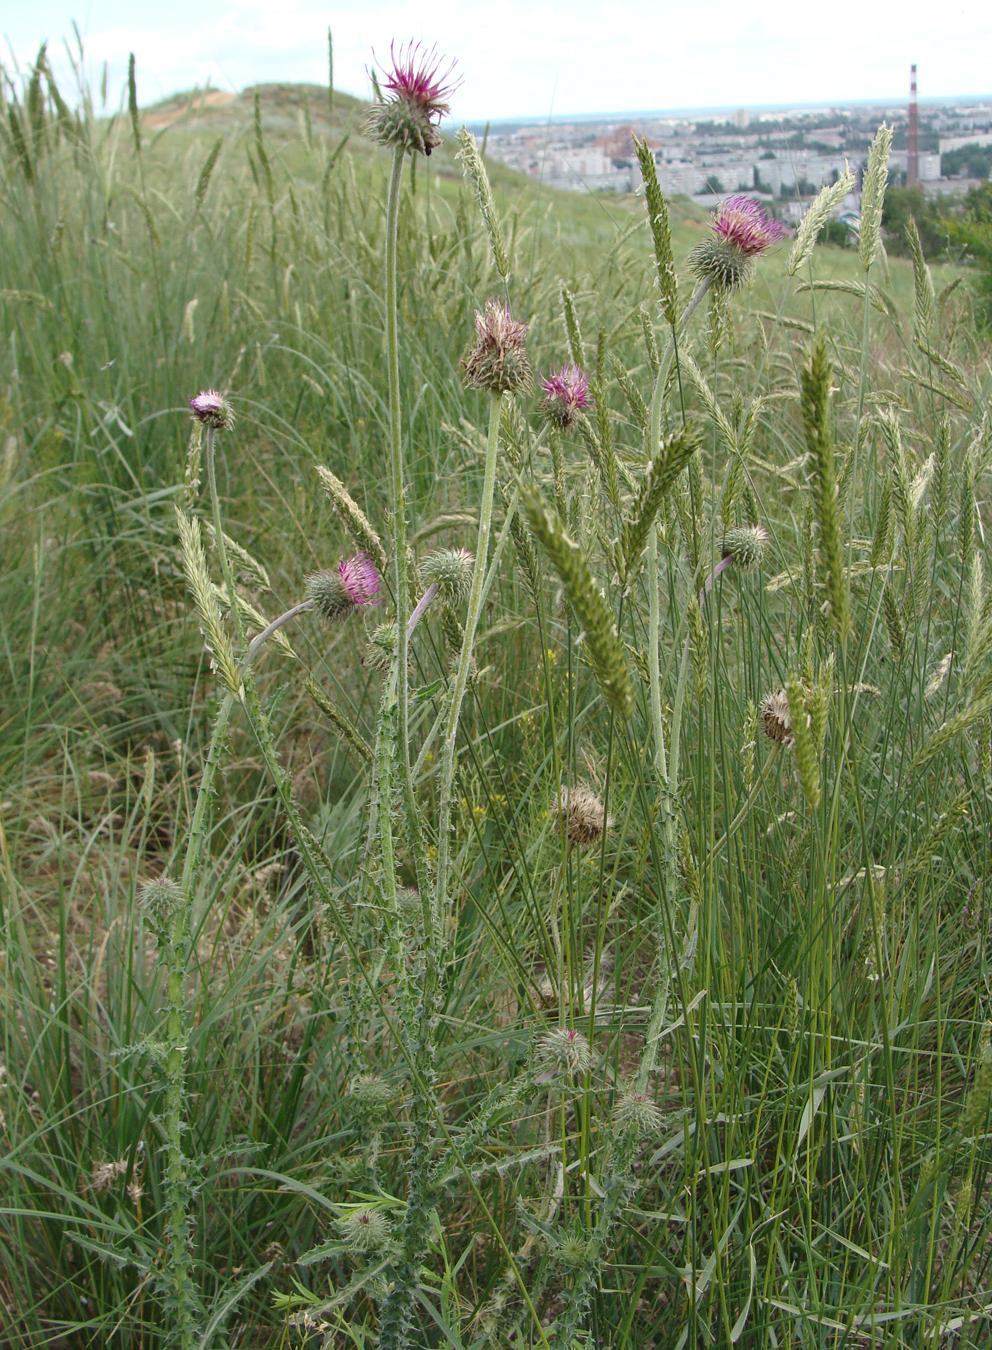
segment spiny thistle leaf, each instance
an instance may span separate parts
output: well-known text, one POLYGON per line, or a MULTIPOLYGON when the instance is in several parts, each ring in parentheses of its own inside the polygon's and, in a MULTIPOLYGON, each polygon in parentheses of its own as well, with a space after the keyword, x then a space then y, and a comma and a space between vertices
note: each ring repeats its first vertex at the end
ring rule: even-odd
POLYGON ((371 763, 373 759, 372 749, 346 716, 331 703, 312 677, 308 677, 305 682, 305 689, 315 704, 327 718, 342 740, 365 762, 371 763))
POLYGON ((525 486, 522 490, 522 500, 533 533, 547 554, 562 582, 568 602, 585 634, 589 664, 608 704, 622 717, 629 717, 633 705, 633 691, 621 644, 604 596, 597 586, 581 549, 566 532, 559 518, 548 512, 537 492, 525 486))

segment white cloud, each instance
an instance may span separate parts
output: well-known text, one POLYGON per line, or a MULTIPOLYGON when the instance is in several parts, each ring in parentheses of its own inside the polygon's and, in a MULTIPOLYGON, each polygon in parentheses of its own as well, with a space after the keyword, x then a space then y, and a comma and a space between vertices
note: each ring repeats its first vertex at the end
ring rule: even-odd
MULTIPOLYGON (((611 5, 575 0, 567 7, 542 0, 467 1, 438 0, 427 10, 370 0, 363 6, 334 11, 313 0, 218 0, 210 7, 187 0, 153 8, 119 0, 91 0, 84 34, 90 71, 108 62, 112 86, 121 84, 130 50, 136 53, 140 96, 145 102, 199 83, 232 90, 267 80, 326 80, 326 26, 334 30, 336 85, 353 93, 365 93, 372 48, 385 57, 391 39, 424 38, 458 59, 463 81, 453 101, 454 118, 696 106, 810 101, 900 95, 905 89, 910 61, 920 61, 921 95, 981 92, 990 82, 986 59, 988 26, 977 0, 939 11, 923 0, 834 0, 828 11, 798 7, 766 13, 727 0, 700 0, 692 7, 665 6, 646 0, 618 0, 611 5)), ((30 60, 47 24, 48 34, 70 29, 57 0, 42 0, 17 14, 14 47, 21 60, 30 60)))

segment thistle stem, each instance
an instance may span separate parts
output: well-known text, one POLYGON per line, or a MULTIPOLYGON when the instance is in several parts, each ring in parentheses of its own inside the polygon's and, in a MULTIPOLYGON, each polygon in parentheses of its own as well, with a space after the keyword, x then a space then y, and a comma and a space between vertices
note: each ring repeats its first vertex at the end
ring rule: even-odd
POLYGON ((390 496, 392 519, 393 583, 397 630, 397 657, 398 754, 409 833, 419 881, 423 883, 419 827, 410 756, 409 717, 409 582, 406 509, 402 433, 402 410, 399 363, 397 259, 399 202, 405 151, 399 145, 394 151, 387 197, 385 233, 385 307, 389 418, 390 496))
POLYGON ((310 610, 314 607, 314 602, 311 598, 293 606, 275 619, 253 638, 248 646, 240 668, 240 672, 242 676, 251 666, 261 646, 275 633, 300 613, 310 610))
POLYGON ((439 589, 437 583, 431 583, 424 592, 410 616, 406 630, 408 642, 424 614, 437 595, 439 589))
MULTIPOLYGON (((196 796, 180 882, 181 896, 169 921, 166 963, 168 970, 165 1077, 166 1085, 163 1116, 165 1141, 165 1178, 168 1242, 167 1266, 174 1313, 170 1343, 180 1350, 191 1350, 196 1341, 198 1298, 193 1278, 189 1210, 190 1189, 188 1161, 183 1149, 188 1022, 185 991, 185 979, 191 950, 190 923, 201 856, 208 834, 215 776, 237 696, 227 690, 219 706, 196 796)), ((209 427, 206 440, 207 469, 217 547, 220 554, 231 607, 241 624, 221 526, 215 467, 215 431, 209 427)))
POLYGON ((241 649, 246 647, 246 635, 243 620, 239 606, 234 574, 227 551, 221 520, 220 502, 216 478, 215 429, 208 426, 206 438, 206 458, 208 489, 211 505, 214 541, 220 562, 230 611, 241 649))
POLYGON ((166 1021, 165 1097, 163 1119, 165 1142, 164 1188, 166 1197, 167 1265, 172 1307, 172 1325, 165 1342, 179 1350, 194 1350, 199 1299, 192 1275, 192 1259, 189 1211, 190 1188, 188 1162, 183 1147, 188 1019, 185 996, 185 976, 190 948, 189 897, 184 888, 168 921, 165 961, 168 971, 168 1009, 166 1021))
POLYGON ((492 520, 502 396, 494 395, 491 403, 483 488, 473 574, 462 643, 454 684, 451 694, 441 761, 437 847, 438 851, 434 923, 436 928, 444 925, 448 899, 447 893, 450 852, 451 811, 457 737, 461 709, 468 683, 477 628, 483 604, 486 565, 492 520))

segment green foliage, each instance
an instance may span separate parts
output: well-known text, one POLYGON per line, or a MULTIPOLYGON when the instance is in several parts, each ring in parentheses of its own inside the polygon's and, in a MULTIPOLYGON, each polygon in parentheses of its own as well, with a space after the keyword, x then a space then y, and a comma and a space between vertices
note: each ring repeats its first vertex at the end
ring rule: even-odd
POLYGON ((905 231, 910 220, 915 221, 924 253, 930 260, 941 256, 947 248, 950 236, 950 223, 954 208, 943 199, 927 196, 920 187, 890 187, 886 194, 881 223, 886 233, 886 248, 888 252, 906 256, 909 252, 905 231))
POLYGON ((950 177, 961 176, 984 179, 988 179, 992 171, 992 146, 986 145, 973 144, 957 147, 941 154, 941 177, 950 177))
POLYGON ((977 273, 976 288, 978 292, 982 316, 987 324, 992 323, 992 185, 987 184, 971 190, 965 195, 962 214, 948 223, 948 232, 951 241, 973 265, 977 273))
MULTIPOLYGON (((600 353, 590 434, 610 463, 601 475, 580 432, 548 433, 535 395, 521 395, 500 424, 492 529, 454 758, 447 914, 431 933, 440 750, 463 633, 452 610, 431 607, 415 632, 410 661, 412 771, 425 858, 417 859, 399 793, 392 600, 329 628, 300 613, 289 650, 270 643, 240 697, 234 614, 254 633, 302 597, 305 576, 361 548, 391 563, 382 287, 387 161, 362 138, 362 107, 344 95, 275 85, 227 103, 172 100, 135 128, 130 109, 106 122, 54 91, 41 57, 22 98, 6 96, 0 132, 0 984, 0 1303, 4 1345, 166 1348, 182 1332, 161 1291, 164 1251, 188 1252, 203 1346, 376 1345, 397 1274, 418 1294, 388 1333, 412 1347, 771 1345, 982 1343, 990 1217, 988 993, 992 745, 987 568, 990 375, 963 278, 978 271, 992 204, 978 192, 962 217, 966 271, 920 254, 864 273, 856 252, 814 248, 791 279, 783 249, 761 258, 714 357, 697 315, 679 334, 678 360, 654 306, 658 274, 640 203, 560 196, 487 165, 535 370, 600 353), (209 531, 186 398, 214 383, 232 398, 239 422, 217 442, 223 530, 209 531), (192 840, 201 854, 189 886, 189 928, 169 934, 176 896, 141 884, 180 874, 192 840), (769 535, 759 567, 723 557, 724 539, 759 524, 769 535), (562 801, 594 809, 596 828, 576 844, 562 801), (174 506, 179 503, 195 603, 188 599, 174 506), (237 594, 218 586, 223 542, 237 594), (644 444, 655 408, 661 451, 644 444), (683 425, 705 428, 691 454, 683 425)), ((476 199, 447 144, 403 183, 397 265, 410 577, 429 552, 475 547, 483 495, 486 398, 464 389, 457 363, 497 274, 476 199)), ((701 222, 672 204, 670 250, 680 278, 701 222)))

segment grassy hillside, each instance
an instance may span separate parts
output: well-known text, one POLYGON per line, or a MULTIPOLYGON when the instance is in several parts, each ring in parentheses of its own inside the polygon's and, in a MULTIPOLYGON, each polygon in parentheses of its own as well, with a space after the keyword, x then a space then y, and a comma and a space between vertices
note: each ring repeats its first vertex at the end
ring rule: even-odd
MULTIPOLYGON (((226 701, 187 588, 174 508, 200 519, 215 602, 232 648, 303 597, 305 578, 357 549, 315 469, 337 475, 394 561, 384 260, 388 154, 368 141, 361 104, 316 88, 265 86, 233 99, 182 98, 107 123, 71 111, 42 79, 4 110, 0 145, 0 1037, 0 1343, 14 1347, 182 1346, 170 1297, 171 1051, 180 1053, 198 1346, 984 1346, 989 1302, 991 608, 986 577, 992 376, 960 274, 879 257, 865 306, 858 253, 822 248, 791 278, 786 244, 760 259, 754 288, 692 316, 673 360, 643 201, 558 194, 489 166, 511 267, 506 288, 451 144, 403 169, 397 265, 402 446, 412 562, 442 547, 477 550, 489 424, 498 451, 492 540, 477 642, 464 644, 466 601, 429 611, 412 644, 410 722, 415 830, 406 809, 390 680, 369 641, 393 604, 326 626, 304 613, 263 649, 224 734, 213 735, 226 701), (558 436, 528 392, 491 417, 491 396, 466 388, 460 362, 486 297, 507 293, 536 372, 580 360, 593 381, 589 419, 558 436), (228 394, 238 421, 218 437, 218 501, 235 553, 236 605, 216 545, 203 443, 185 400, 210 385, 228 394), (204 820, 203 854, 184 892, 192 928, 181 975, 138 892, 145 881, 179 876, 204 820), (653 392, 664 436, 697 426, 700 447, 669 486, 626 574, 645 504, 653 392), (464 645, 466 674, 449 834, 440 835, 445 729, 464 645), (757 525, 769 534, 760 566, 721 565, 730 532, 757 525), (589 840, 556 805, 581 786, 596 800, 589 840), (430 881, 449 846, 449 906, 432 914, 430 881), (565 522, 543 527, 531 493, 565 522), (809 365, 818 338, 830 368, 809 365)), ((697 207, 670 205, 683 309, 694 287, 685 259, 710 228, 697 207)))

